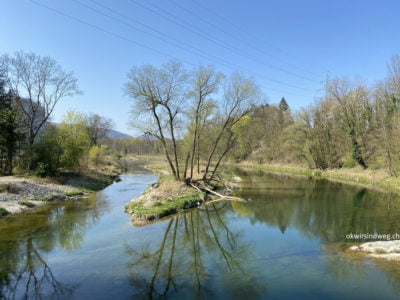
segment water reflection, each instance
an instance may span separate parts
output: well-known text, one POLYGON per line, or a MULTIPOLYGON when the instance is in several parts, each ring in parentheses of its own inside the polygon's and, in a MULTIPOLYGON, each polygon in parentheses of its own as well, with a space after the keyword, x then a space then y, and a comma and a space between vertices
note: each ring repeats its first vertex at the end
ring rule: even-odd
POLYGON ((68 253, 80 248, 86 230, 97 221, 103 210, 98 209, 98 202, 95 197, 56 205, 51 208, 40 208, 23 216, 11 216, 0 220, 0 299, 28 298, 33 299, 71 297, 73 292, 77 285, 66 284, 59 281, 52 272, 50 264, 46 261, 47 254, 59 247, 68 253))
POLYGON ((400 198, 392 194, 385 194, 363 188, 345 185, 324 180, 287 177, 282 175, 274 175, 258 172, 256 174, 242 171, 241 175, 246 179, 243 190, 238 194, 242 196, 251 197, 253 201, 249 204, 235 203, 233 207, 237 213, 248 216, 253 223, 260 222, 279 228, 283 234, 290 227, 297 229, 306 237, 310 239, 319 239, 322 243, 343 242, 349 242, 353 240, 346 240, 346 234, 351 233, 400 233, 400 198))
POLYGON ((122 299, 130 297, 139 298, 271 298, 275 299, 312 298, 396 298, 400 292, 400 269, 397 265, 349 255, 345 250, 345 235, 350 232, 399 232, 400 205, 398 197, 330 182, 264 174, 244 173, 243 197, 252 199, 251 203, 231 202, 220 202, 193 210, 142 228, 130 226, 127 215, 123 213, 123 205, 130 200, 135 190, 137 194, 153 181, 155 177, 145 174, 129 177, 121 184, 112 185, 97 199, 91 198, 40 209, 31 214, 0 219, 0 298, 109 298, 122 299))
POLYGON ((127 246, 126 252, 131 258, 132 263, 128 266, 131 271, 131 283, 137 293, 133 296, 148 299, 170 297, 176 295, 193 298, 204 298, 215 297, 222 289, 225 297, 244 298, 256 298, 266 294, 266 283, 260 281, 261 273, 257 266, 252 263, 253 247, 243 242, 241 234, 237 232, 232 232, 226 222, 229 203, 226 203, 192 210, 169 219, 161 240, 155 244, 148 244, 139 249, 127 246))
POLYGON ((355 278, 360 281, 367 279, 368 276, 367 267, 371 267, 382 272, 386 276, 388 285, 392 290, 394 294, 400 294, 400 262, 369 258, 364 254, 359 252, 349 251, 349 245, 341 243, 335 243, 323 246, 323 250, 330 254, 325 257, 328 263, 328 270, 332 278, 336 280, 350 280, 355 278))

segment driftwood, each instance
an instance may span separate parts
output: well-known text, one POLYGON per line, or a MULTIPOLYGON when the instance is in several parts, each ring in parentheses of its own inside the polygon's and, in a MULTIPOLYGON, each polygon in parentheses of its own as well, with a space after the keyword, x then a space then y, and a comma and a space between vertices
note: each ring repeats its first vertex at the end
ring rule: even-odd
POLYGON ((216 199, 204 203, 207 204, 207 205, 218 201, 227 200, 233 201, 248 202, 248 201, 242 198, 230 196, 223 195, 212 190, 202 185, 201 188, 198 187, 192 183, 189 183, 191 186, 201 192, 203 191, 201 189, 203 189, 209 193, 219 197, 220 198, 216 199))

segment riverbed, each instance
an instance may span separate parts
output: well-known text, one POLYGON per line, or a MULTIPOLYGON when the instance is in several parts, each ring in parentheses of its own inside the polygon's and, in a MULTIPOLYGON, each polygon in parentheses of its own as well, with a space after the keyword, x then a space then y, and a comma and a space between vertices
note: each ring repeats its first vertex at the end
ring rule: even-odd
POLYGON ((156 178, 152 173, 140 172, 122 175, 122 181, 113 184, 89 198, 51 204, 20 215, 8 216, 0 220, 0 299, 27 298, 96 299, 159 298, 188 299, 192 298, 221 299, 300 299, 397 299, 400 295, 400 265, 349 253, 345 249, 354 242, 365 242, 345 238, 350 233, 400 233, 400 200, 398 196, 328 181, 244 171, 240 174, 243 187, 236 195, 249 199, 249 203, 228 201, 199 207, 143 227, 132 226, 128 213, 124 213, 124 205, 134 197, 139 196, 156 178))

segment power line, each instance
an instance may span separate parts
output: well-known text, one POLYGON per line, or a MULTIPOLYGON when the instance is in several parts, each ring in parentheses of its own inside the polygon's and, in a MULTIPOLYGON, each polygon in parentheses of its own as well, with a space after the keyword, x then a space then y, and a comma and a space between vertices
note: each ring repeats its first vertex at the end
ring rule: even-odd
MULTIPOLYGON (((147 28, 161 36, 155 36, 159 39, 178 48, 193 54, 193 52, 189 50, 184 48, 181 44, 183 44, 187 47, 197 52, 196 55, 203 57, 216 63, 221 64, 233 70, 240 69, 244 69, 230 62, 225 60, 209 54, 205 54, 203 51, 184 42, 182 42, 151 27, 143 23, 137 21, 125 15, 94 0, 89 0, 92 2, 122 17, 147 28), (178 42, 180 44, 172 43, 164 38, 165 36, 173 40, 178 42)), ((114 17, 104 13, 92 7, 82 3, 76 0, 70 0, 84 7, 104 16, 129 27, 154 37, 155 35, 131 25, 131 24, 122 21, 114 17)), ((294 88, 306 90, 293 85, 288 84, 278 80, 267 77, 262 75, 257 76, 262 77, 272 82, 294 88)), ((247 72, 253 72, 247 69, 247 72)))
MULTIPOLYGON (((230 21, 230 20, 210 9, 209 8, 198 1, 194 0, 191 0, 194 4, 206 11, 210 14, 215 16, 218 20, 222 20, 223 21, 231 26, 235 27, 237 30, 242 32, 247 37, 252 37, 254 42, 258 43, 259 41, 259 37, 253 34, 252 32, 246 31, 235 23, 230 21)), ((296 66, 291 63, 289 63, 275 55, 267 54, 270 56, 286 64, 287 64, 291 65, 293 69, 294 68, 320 78, 321 76, 309 70, 296 66)), ((273 48, 287 56, 297 58, 286 51, 270 43, 265 42, 269 47, 273 48)), ((265 52, 256 48, 254 49, 258 51, 259 52, 263 53, 265 52)))
POLYGON ((157 33, 157 35, 148 32, 130 24, 120 20, 101 11, 88 5, 76 0, 70 0, 73 2, 88 9, 117 22, 124 25, 151 36, 163 41, 164 42, 178 48, 193 54, 193 52, 188 50, 180 44, 184 44, 187 47, 198 53, 195 54, 217 63, 222 64, 231 68, 236 66, 231 64, 227 61, 220 59, 214 56, 204 54, 202 51, 186 43, 182 43, 182 42, 172 37, 152 28, 145 24, 137 21, 127 16, 122 14, 115 10, 93 0, 90 1, 122 17, 149 29, 152 31, 157 33), (165 36, 179 43, 179 44, 169 41, 165 37, 165 36))
MULTIPOLYGON (((91 27, 102 32, 115 37, 117 38, 131 43, 144 48, 150 50, 177 60, 179 60, 178 58, 174 56, 162 51, 143 44, 130 39, 113 32, 107 30, 103 28, 80 19, 60 11, 54 8, 48 6, 44 4, 38 2, 34 0, 29 0, 29 1, 38 6, 40 6, 49 10, 56 13, 73 20, 80 23, 91 27)), ((194 66, 196 65, 188 61, 182 60, 184 62, 190 65, 194 66)))
MULTIPOLYGON (((245 45, 251 49, 254 50, 258 51, 265 55, 265 52, 261 51, 256 48, 249 45, 248 43, 237 36, 230 33, 218 26, 205 19, 199 15, 172 0, 166 0, 169 2, 180 9, 186 12, 202 21, 204 23, 214 28, 226 35, 227 35, 245 45)), ((313 82, 320 82, 317 80, 315 80, 305 76, 303 76, 287 70, 278 66, 268 63, 256 57, 251 55, 246 52, 247 55, 271 68, 287 74, 296 77, 313 82)), ((270 55, 267 54, 269 57, 270 55)))
MULTIPOLYGON (((179 22, 177 17, 161 8, 157 7, 151 3, 147 3, 149 4, 156 8, 156 9, 146 6, 134 0, 128 0, 132 3, 153 13, 169 21, 170 22, 175 24, 186 30, 196 34, 207 40, 219 45, 227 50, 232 51, 243 57, 245 57, 249 59, 254 60, 254 58, 241 50, 234 47, 222 41, 217 40, 208 36, 208 34, 202 30, 183 20, 179 22), (158 12, 161 11, 162 13, 158 12)), ((289 85, 280 81, 279 84, 282 84, 286 86, 293 87, 305 91, 312 91, 312 90, 293 85, 289 85)), ((275 79, 267 78, 271 81, 277 82, 275 79)))
MULTIPOLYGON (((130 43, 134 44, 138 46, 155 52, 171 58, 173 59, 182 61, 187 64, 192 66, 196 66, 196 65, 188 61, 180 59, 174 56, 162 51, 146 45, 125 37, 121 35, 103 28, 68 14, 63 12, 59 10, 38 2, 34 0, 28 0, 32 3, 36 5, 51 11, 82 24, 117 38, 130 43)), ((301 95, 293 93, 272 88, 266 88, 269 90, 281 93, 304 97, 310 97, 312 96, 301 95)), ((280 83, 278 80, 278 83, 288 85, 284 83, 280 83)))

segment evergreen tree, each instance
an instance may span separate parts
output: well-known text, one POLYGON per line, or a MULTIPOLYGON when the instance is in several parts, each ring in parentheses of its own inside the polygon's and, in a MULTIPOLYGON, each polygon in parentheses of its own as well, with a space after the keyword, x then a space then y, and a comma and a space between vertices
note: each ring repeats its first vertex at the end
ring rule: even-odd
POLYGON ((286 101, 284 97, 282 97, 282 99, 280 101, 279 105, 279 109, 284 112, 289 110, 289 106, 286 101))
POLYGON ((0 173, 3 175, 10 175, 12 172, 14 157, 17 150, 18 143, 21 139, 21 134, 19 133, 17 121, 17 115, 16 110, 14 105, 15 101, 14 96, 11 91, 5 92, 4 85, 4 81, 0 81, 0 173))

